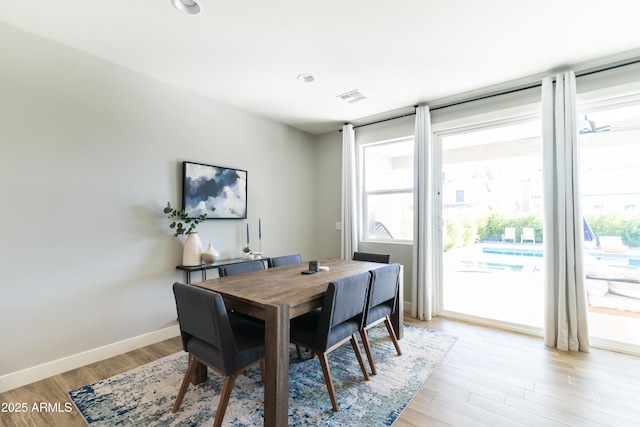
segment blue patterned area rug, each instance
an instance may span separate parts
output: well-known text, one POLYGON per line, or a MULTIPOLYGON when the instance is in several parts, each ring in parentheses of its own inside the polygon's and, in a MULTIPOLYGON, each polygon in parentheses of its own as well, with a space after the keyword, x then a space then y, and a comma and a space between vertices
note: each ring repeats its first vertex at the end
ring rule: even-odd
MULTIPOLYGON (((299 360, 292 345, 290 371, 289 426, 390 426, 414 397, 423 384, 456 341, 456 337, 422 328, 405 326, 404 337, 400 342, 403 355, 398 357, 383 325, 370 330, 371 344, 378 374, 365 381, 351 346, 347 343, 330 353, 328 357, 340 408, 340 412, 333 412, 318 358, 299 360)), ((187 367, 187 353, 180 352, 107 379, 72 391, 68 394, 89 426, 190 426, 211 425, 215 414, 223 381, 220 375, 210 371, 205 382, 196 386, 190 385, 179 411, 172 415, 171 410, 187 367)), ((236 381, 224 419, 224 425, 239 426, 263 426, 263 389, 259 369, 256 365, 236 381)))

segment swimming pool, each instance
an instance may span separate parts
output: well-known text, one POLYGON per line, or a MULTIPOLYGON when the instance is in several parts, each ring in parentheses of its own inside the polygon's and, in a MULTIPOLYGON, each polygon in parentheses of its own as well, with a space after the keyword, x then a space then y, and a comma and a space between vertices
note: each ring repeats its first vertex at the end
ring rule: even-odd
MULTIPOLYGON (((616 264, 632 266, 640 266, 640 252, 633 249, 623 253, 608 252, 604 252, 598 249, 584 251, 586 254, 594 257, 599 261, 603 261, 609 264, 616 264)), ((525 247, 503 246, 494 245, 488 246, 482 246, 482 253, 487 254, 513 256, 539 258, 543 258, 543 251, 542 247, 525 247)))
POLYGON ((461 261, 462 266, 464 266, 457 271, 473 271, 480 272, 489 270, 490 271, 499 271, 520 272, 524 270, 525 265, 510 264, 493 262, 475 261, 468 261, 465 260, 461 261))
POLYGON ((510 247, 488 246, 483 246, 482 251, 483 253, 501 255, 506 255, 543 258, 543 252, 542 248, 524 248, 510 247))
POLYGON ((528 247, 521 248, 508 245, 495 245, 478 244, 452 250, 447 252, 446 258, 450 271, 488 273, 519 273, 540 271, 542 258, 542 248, 528 247))

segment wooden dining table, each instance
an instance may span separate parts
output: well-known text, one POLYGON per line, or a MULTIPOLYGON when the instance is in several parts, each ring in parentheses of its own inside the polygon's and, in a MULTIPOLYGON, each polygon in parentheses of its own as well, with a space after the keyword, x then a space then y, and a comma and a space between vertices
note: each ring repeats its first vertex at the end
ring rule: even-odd
MULTIPOLYGON (((194 283, 192 285, 220 293, 228 310, 232 310, 258 318, 265 321, 265 345, 264 400, 264 426, 288 426, 289 380, 289 355, 290 319, 321 307, 329 283, 338 279, 380 268, 385 265, 380 263, 335 259, 320 259, 320 266, 329 267, 328 271, 322 270, 313 274, 301 274, 303 270, 308 270, 308 263, 295 264, 235 275, 216 278, 194 283)), ((398 338, 402 338, 402 269, 400 279, 400 292, 396 309, 392 321, 398 338)))

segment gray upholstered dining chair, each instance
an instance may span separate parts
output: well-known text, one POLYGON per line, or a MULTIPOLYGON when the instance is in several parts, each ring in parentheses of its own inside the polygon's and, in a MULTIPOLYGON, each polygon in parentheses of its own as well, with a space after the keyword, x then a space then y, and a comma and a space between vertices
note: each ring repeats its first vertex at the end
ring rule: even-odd
POLYGON ((173 288, 177 309, 183 348, 189 355, 188 368, 172 409, 173 414, 178 411, 188 387, 200 365, 205 365, 225 377, 224 383, 214 421, 214 427, 221 426, 234 383, 238 375, 256 363, 263 363, 265 351, 265 341, 264 326, 240 318, 230 321, 221 295, 217 293, 181 283, 174 283, 173 288))
POLYGON ((302 263, 302 259, 300 254, 296 254, 294 255, 289 255, 270 258, 268 262, 270 268, 272 268, 286 265, 297 264, 302 263))
POLYGON ((391 255, 389 254, 372 253, 360 252, 354 252, 352 260, 374 262, 390 264, 391 262, 391 255))
POLYGON ((362 357, 355 335, 363 326, 364 314, 370 279, 369 272, 351 276, 329 283, 321 309, 291 319, 290 339, 294 344, 304 346, 318 356, 323 372, 326 385, 334 411, 340 411, 326 355, 348 341, 350 341, 359 363, 365 379, 369 381, 369 376, 362 357))
POLYGON ((263 270, 265 269, 264 260, 252 260, 250 261, 245 261, 233 264, 218 267, 218 273, 220 277, 235 275, 253 271, 263 270))
POLYGON ((370 271, 372 277, 368 295, 363 328, 359 331, 371 369, 373 375, 377 374, 371 351, 367 330, 380 322, 384 322, 389 335, 396 349, 398 355, 402 354, 399 343, 392 325, 390 315, 395 312, 399 289, 399 282, 400 264, 390 264, 390 265, 375 269, 370 271))

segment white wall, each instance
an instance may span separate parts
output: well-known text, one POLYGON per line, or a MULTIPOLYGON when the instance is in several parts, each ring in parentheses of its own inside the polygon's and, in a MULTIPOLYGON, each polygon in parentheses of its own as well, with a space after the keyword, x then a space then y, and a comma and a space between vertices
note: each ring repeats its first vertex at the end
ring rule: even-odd
MULTIPOLYGON (((172 237, 162 210, 168 200, 178 207, 181 202, 181 161, 187 160, 248 170, 248 211, 253 246, 257 246, 257 218, 263 219, 263 251, 269 254, 301 253, 304 259, 315 258, 316 199, 312 190, 316 185, 315 136, 175 88, 79 52, 0 24, 0 182, 2 206, 0 213, 0 318, 0 391, 114 353, 177 333, 175 306, 170 284, 184 278, 174 267, 181 262, 182 240, 172 237)), ((245 221, 211 220, 197 227, 204 246, 210 242, 225 256, 238 256, 244 241, 245 221)))
POLYGON ((316 195, 317 199, 316 206, 317 212, 316 235, 316 248, 318 258, 341 258, 341 230, 336 228, 336 224, 341 222, 342 139, 342 134, 338 130, 318 136, 316 157, 317 161, 316 180, 317 184, 316 195))

